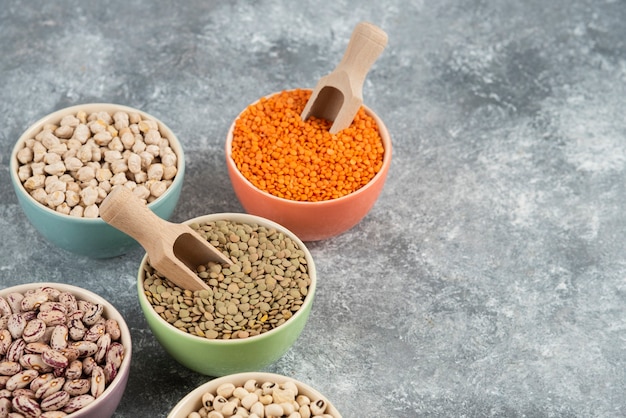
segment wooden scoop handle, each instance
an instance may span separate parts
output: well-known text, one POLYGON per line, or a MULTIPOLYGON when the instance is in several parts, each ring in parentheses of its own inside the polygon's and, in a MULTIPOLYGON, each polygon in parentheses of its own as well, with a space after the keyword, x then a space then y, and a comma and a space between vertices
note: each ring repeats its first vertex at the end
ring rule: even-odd
POLYGON ((169 227, 170 223, 160 218, 145 205, 138 197, 133 194, 131 190, 123 186, 119 186, 112 189, 100 206, 100 214, 101 218, 111 225, 129 235, 139 242, 149 254, 149 249, 154 247, 154 243, 159 237, 160 232, 165 225, 169 227))
POLYGON ((383 51, 387 44, 388 40, 387 34, 381 29, 372 23, 366 22, 360 22, 354 29, 343 57, 337 66, 334 71, 346 71, 350 76, 354 87, 362 85, 369 70, 374 63, 383 51))

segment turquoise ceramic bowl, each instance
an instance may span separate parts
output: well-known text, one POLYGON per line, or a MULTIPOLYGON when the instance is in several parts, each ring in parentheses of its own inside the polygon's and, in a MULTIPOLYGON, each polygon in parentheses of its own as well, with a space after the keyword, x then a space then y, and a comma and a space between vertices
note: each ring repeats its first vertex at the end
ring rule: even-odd
POLYGON ((229 340, 204 338, 184 332, 173 326, 157 314, 144 293, 144 284, 147 255, 143 258, 138 273, 137 288, 140 305, 150 328, 157 340, 174 359, 184 366, 199 373, 210 376, 221 376, 229 374, 259 370, 278 360, 294 343, 302 332, 310 313, 315 293, 317 278, 316 270, 311 254, 302 241, 291 232, 280 225, 266 219, 247 214, 228 213, 201 216, 187 221, 186 224, 223 220, 260 225, 275 228, 290 237, 304 251, 311 283, 306 296, 301 307, 294 315, 279 326, 264 333, 246 338, 229 340))
POLYGON ((177 138, 169 128, 155 117, 133 108, 114 104, 95 103, 69 107, 55 112, 41 119, 26 130, 18 140, 13 149, 10 161, 10 177, 19 203, 28 219, 38 232, 51 243, 73 253, 94 258, 109 258, 123 254, 138 245, 136 241, 124 233, 109 225, 100 218, 81 218, 59 213, 35 200, 24 188, 18 176, 19 164, 16 153, 22 148, 25 141, 39 133, 44 125, 50 123, 57 124, 65 115, 76 114, 80 109, 88 113, 102 111, 111 113, 116 111, 137 112, 145 118, 153 119, 158 123, 161 134, 169 140, 171 148, 177 155, 178 171, 171 184, 163 195, 149 204, 148 207, 161 218, 168 219, 174 211, 180 196, 185 172, 185 161, 182 147, 177 138))

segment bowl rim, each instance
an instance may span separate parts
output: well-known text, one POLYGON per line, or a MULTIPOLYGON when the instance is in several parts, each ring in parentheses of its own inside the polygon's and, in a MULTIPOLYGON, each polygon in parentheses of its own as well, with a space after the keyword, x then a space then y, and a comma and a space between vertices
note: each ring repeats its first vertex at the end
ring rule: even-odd
POLYGON ((113 304, 101 296, 87 289, 77 286, 65 283, 47 282, 29 282, 8 287, 0 290, 0 296, 15 292, 23 293, 30 290, 42 287, 48 287, 63 291, 69 291, 74 295, 103 305, 108 319, 114 316, 120 326, 121 334, 120 341, 126 341, 123 361, 114 380, 108 385, 103 393, 90 404, 79 410, 66 416, 70 417, 89 416, 89 413, 102 406, 103 401, 106 401, 107 396, 120 386, 120 390, 125 389, 119 385, 125 385, 125 381, 130 373, 132 353, 132 339, 128 325, 125 319, 113 304))
POLYGON ((342 418, 340 413, 331 401, 319 391, 303 381, 287 376, 281 374, 266 372, 243 372, 215 378, 198 386, 189 392, 182 398, 178 402, 168 413, 167 418, 175 418, 181 413, 186 406, 193 402, 200 401, 203 394, 207 391, 214 387, 215 389, 223 383, 245 381, 249 379, 263 380, 268 381, 272 380, 280 384, 289 381, 294 382, 298 387, 299 391, 303 389, 307 392, 313 395, 318 399, 323 399, 331 409, 330 413, 336 418, 342 418))
POLYGON ((308 306, 312 305, 316 291, 317 285, 317 273, 314 261, 309 249, 306 246, 296 235, 282 225, 268 219, 255 215, 244 213, 227 212, 202 215, 182 222, 184 224, 224 220, 235 220, 236 222, 253 223, 257 223, 261 225, 273 227, 289 236, 304 251, 307 261, 309 276, 311 279, 308 292, 304 299, 302 304, 296 313, 282 324, 270 330, 260 334, 244 338, 230 339, 210 339, 184 332, 175 327, 166 321, 154 311, 152 304, 148 301, 143 289, 144 275, 144 267, 147 261, 148 255, 144 254, 140 263, 137 275, 137 289, 140 302, 150 309, 150 313, 159 323, 179 337, 187 339, 195 342, 221 346, 225 346, 239 344, 248 344, 270 338, 275 334, 282 332, 284 329, 284 325, 293 323, 297 317, 304 316, 308 306))
POLYGON ((328 206, 340 203, 364 193, 376 183, 386 176, 386 172, 391 164, 393 150, 391 137, 388 129, 381 118, 370 108, 363 103, 362 106, 368 115, 374 118, 377 125, 382 140, 384 151, 382 164, 381 168, 369 182, 360 188, 346 195, 337 198, 311 202, 294 200, 283 198, 272 194, 257 187, 240 172, 232 157, 232 146, 234 126, 246 109, 262 100, 284 92, 299 90, 307 90, 312 91, 312 89, 286 89, 271 93, 262 97, 246 106, 235 118, 228 129, 225 144, 226 165, 233 170, 230 170, 251 189, 265 196, 271 200, 284 204, 288 203, 296 206, 324 205, 328 206))
POLYGON ((185 157, 182 144, 174 132, 163 122, 158 118, 142 110, 124 105, 103 102, 101 103, 89 103, 74 105, 59 109, 42 117, 27 128, 20 136, 13 146, 10 157, 9 170, 11 180, 17 190, 29 201, 48 214, 63 219, 70 219, 80 223, 93 224, 104 223, 103 219, 99 216, 95 218, 76 217, 60 213, 37 201, 27 192, 17 174, 20 164, 17 159, 17 154, 24 142, 38 133, 44 124, 60 121, 62 117, 83 110, 89 113, 97 111, 115 111, 119 110, 128 112, 139 113, 142 117, 154 120, 159 126, 159 130, 165 134, 177 156, 177 173, 171 184, 161 196, 146 205, 150 208, 157 205, 173 193, 174 185, 182 182, 185 171, 185 157))

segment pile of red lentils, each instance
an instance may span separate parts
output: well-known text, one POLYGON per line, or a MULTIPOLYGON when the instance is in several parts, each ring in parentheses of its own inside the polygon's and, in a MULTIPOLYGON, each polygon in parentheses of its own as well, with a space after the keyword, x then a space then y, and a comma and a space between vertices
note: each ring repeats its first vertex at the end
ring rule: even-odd
POLYGON ((311 94, 310 90, 297 89, 282 92, 261 100, 245 109, 235 123, 232 144, 232 157, 240 172, 256 187, 275 196, 291 200, 316 202, 335 199, 352 193, 364 186, 379 172, 382 166, 384 148, 376 121, 361 107, 350 126, 334 135, 329 132, 331 121, 313 117, 303 121, 300 116, 311 94))

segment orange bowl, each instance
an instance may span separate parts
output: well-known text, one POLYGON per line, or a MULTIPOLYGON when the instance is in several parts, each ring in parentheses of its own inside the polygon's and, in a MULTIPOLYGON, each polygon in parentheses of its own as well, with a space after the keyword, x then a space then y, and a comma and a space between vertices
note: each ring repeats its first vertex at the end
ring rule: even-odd
POLYGON ((384 185, 391 162, 392 152, 392 145, 389 133, 382 120, 368 106, 363 106, 366 113, 376 121, 383 144, 384 150, 383 160, 381 169, 366 185, 351 193, 335 199, 312 202, 291 200, 275 196, 256 187, 239 171, 232 157, 232 143, 235 124, 240 115, 232 122, 227 135, 225 147, 226 161, 229 177, 236 195, 246 212, 269 219, 282 225, 293 232, 303 241, 314 241, 326 239, 340 234, 350 229, 359 223, 368 213, 374 205, 384 185))

